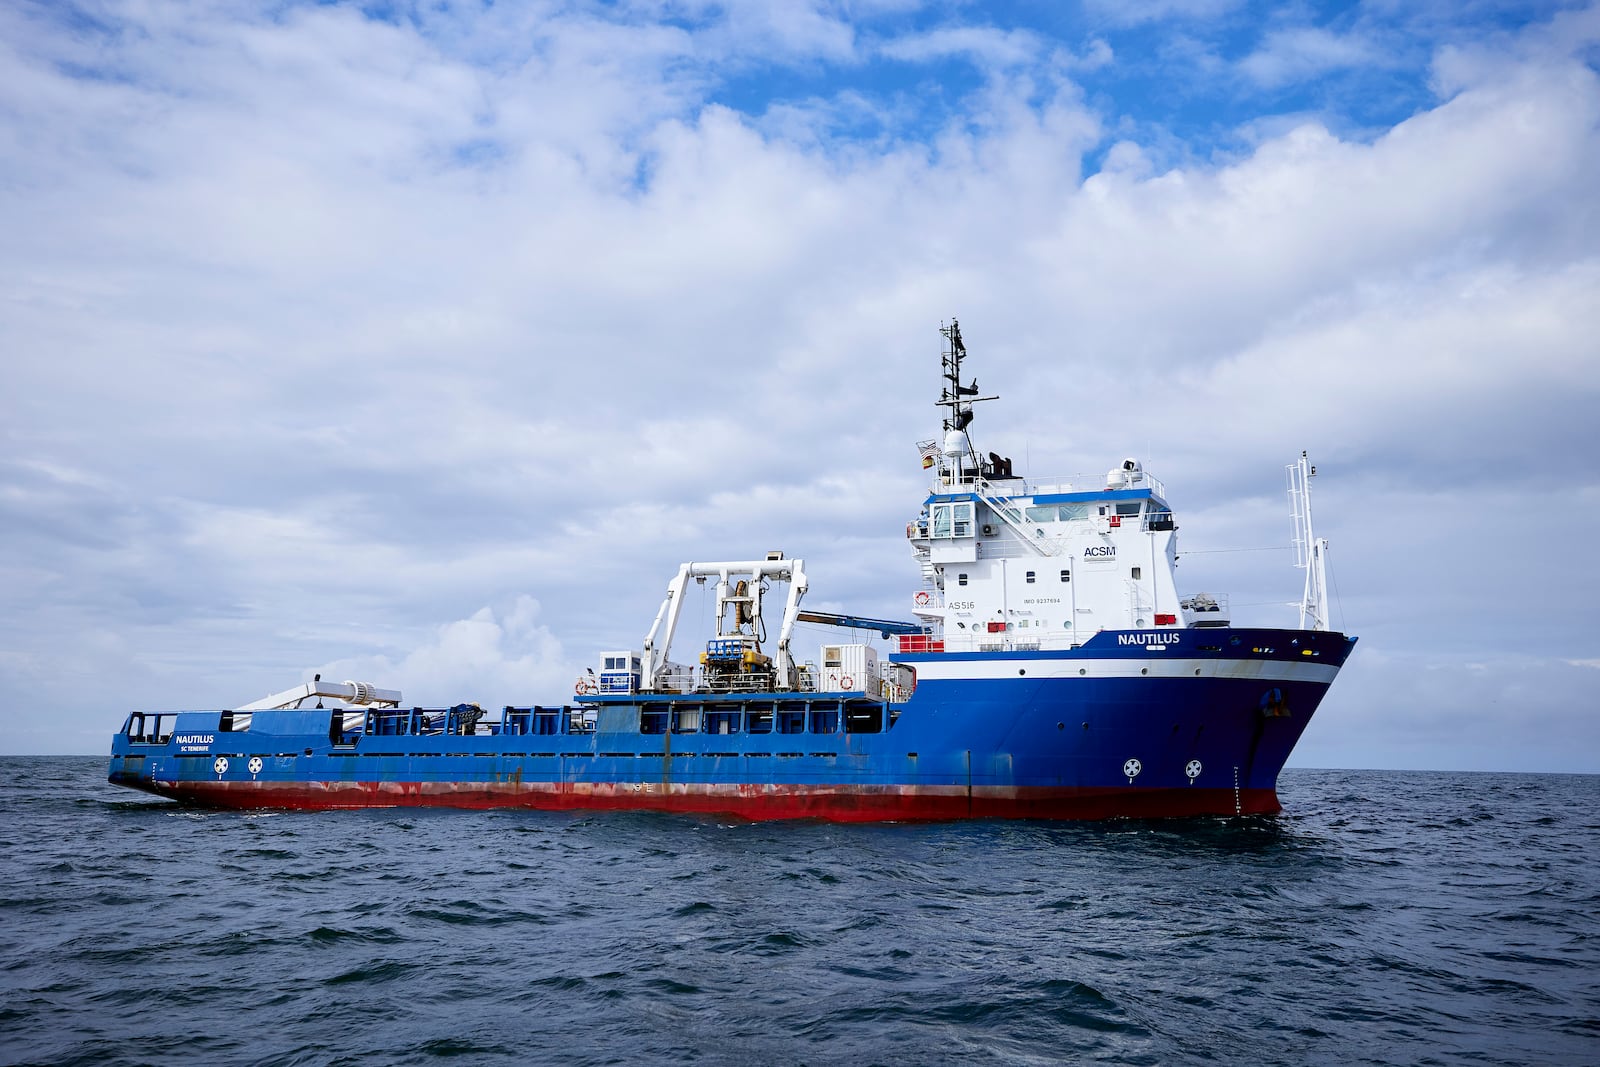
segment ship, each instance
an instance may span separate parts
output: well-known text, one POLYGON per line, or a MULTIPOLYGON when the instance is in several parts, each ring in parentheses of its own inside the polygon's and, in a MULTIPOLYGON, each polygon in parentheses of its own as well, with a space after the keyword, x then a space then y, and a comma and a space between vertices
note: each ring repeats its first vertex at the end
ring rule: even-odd
POLYGON ((652 810, 754 820, 808 818, 848 822, 990 818, 1101 819, 1276 814, 1279 774, 1357 641, 1329 627, 1325 541, 1312 531, 1310 460, 1304 452, 1287 470, 1295 565, 1305 572, 1297 627, 1234 626, 1227 596, 1179 590, 1176 519, 1163 484, 1136 459, 1121 459, 1104 475, 1032 481, 1014 472, 1011 458, 977 450, 971 432, 978 404, 995 400, 965 376, 967 353, 958 320, 942 327, 939 435, 917 444, 926 492, 903 533, 920 578, 909 590, 904 620, 808 610, 805 562, 775 550, 747 560, 682 563, 640 645, 603 652, 559 701, 487 711, 473 702, 430 708, 405 706, 400 692, 357 681, 312 681, 228 710, 131 713, 112 740, 108 781, 195 806, 230 809, 336 809, 406 807, 652 810), (715 628, 682 660, 672 654, 691 587, 715 589, 715 628), (794 644, 798 625, 827 636, 810 658, 794 644))

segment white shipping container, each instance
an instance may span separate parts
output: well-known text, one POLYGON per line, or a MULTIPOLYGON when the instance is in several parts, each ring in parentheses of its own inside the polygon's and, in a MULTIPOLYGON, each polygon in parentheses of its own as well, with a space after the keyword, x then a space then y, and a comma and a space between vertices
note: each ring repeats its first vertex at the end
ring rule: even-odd
POLYGON ((823 645, 820 690, 826 692, 866 691, 876 695, 881 677, 877 650, 868 644, 823 645))

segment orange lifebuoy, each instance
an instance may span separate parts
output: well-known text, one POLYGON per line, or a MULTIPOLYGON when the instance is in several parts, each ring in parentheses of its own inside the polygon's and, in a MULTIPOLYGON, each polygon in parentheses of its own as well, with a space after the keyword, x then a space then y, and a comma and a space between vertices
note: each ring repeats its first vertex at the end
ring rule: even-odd
POLYGON ((915 602, 918 607, 926 607, 931 601, 931 596, 926 590, 918 592, 915 596, 915 602))
POLYGON ((852 676, 846 675, 843 675, 840 680, 841 690, 850 690, 854 688, 853 680, 852 676))

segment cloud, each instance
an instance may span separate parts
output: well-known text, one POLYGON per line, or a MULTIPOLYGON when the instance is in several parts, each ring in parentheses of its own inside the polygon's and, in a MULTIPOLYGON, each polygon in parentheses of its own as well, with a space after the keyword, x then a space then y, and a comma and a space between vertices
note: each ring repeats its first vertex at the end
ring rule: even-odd
POLYGON ((1443 98, 1473 87, 1491 87, 1513 81, 1545 67, 1585 63, 1600 39, 1600 4, 1592 4, 1557 12, 1547 21, 1529 25, 1516 34, 1498 33, 1487 39, 1466 36, 1439 47, 1430 64, 1430 84, 1433 91, 1443 98))
POLYGON ((440 625, 427 642, 394 655, 381 654, 332 661, 314 672, 329 678, 351 677, 401 691, 407 701, 416 706, 440 706, 467 701, 495 710, 509 704, 526 706, 541 696, 547 702, 560 701, 570 691, 575 674, 559 640, 539 621, 540 605, 532 596, 518 596, 502 614, 487 606, 467 618, 440 625))
POLYGON ((967 57, 984 67, 1008 67, 1032 61, 1040 49, 1040 42, 1033 34, 1025 31, 1004 31, 987 27, 961 27, 940 29, 893 39, 879 46, 879 53, 892 59, 921 62, 950 57, 967 57))
POLYGON ((1346 671, 1318 711, 1291 760, 1298 766, 1347 767, 1356 762, 1378 769, 1498 770, 1537 773, 1593 773, 1592 754, 1600 743, 1600 719, 1591 696, 1592 680, 1586 671, 1549 658, 1493 656, 1479 662, 1457 655, 1415 655, 1358 647, 1346 671), (1520 736, 1531 714, 1539 722, 1535 743, 1523 743, 1520 736), (1544 743, 1551 737, 1561 739, 1559 744, 1544 743))
POLYGON ((1341 34, 1318 27, 1296 27, 1269 31, 1258 49, 1238 62, 1239 71, 1258 85, 1273 88, 1296 82, 1311 80, 1335 70, 1385 64, 1388 60, 1382 50, 1372 41, 1357 33, 1341 34))
POLYGON ((1125 26, 1162 22, 1195 21, 1212 20, 1231 13, 1244 6, 1244 0, 1089 0, 1085 7, 1096 16, 1112 24, 1125 26))
POLYGON ((734 35, 794 56, 844 58, 853 54, 854 32, 852 26, 829 10, 835 5, 811 0, 796 2, 772 2, 768 0, 739 0, 726 7, 730 29, 734 35))

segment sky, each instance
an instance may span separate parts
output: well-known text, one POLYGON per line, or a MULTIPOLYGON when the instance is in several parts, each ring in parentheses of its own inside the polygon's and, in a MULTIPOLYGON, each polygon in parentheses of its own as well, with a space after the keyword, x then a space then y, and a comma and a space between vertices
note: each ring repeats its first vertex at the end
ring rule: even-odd
MULTIPOLYGON (((1293 567, 1283 467, 1309 451, 1318 534, 1329 539, 1334 622, 1361 641, 1293 756, 1290 766, 1600 772, 1600 568, 1589 542, 1600 504, 1600 5, 1576 2, 1257 3, 1233 0, 346 3, 9 0, 0 14, 0 753, 103 753, 128 711, 233 707, 321 674, 401 689, 408 705, 561 703, 601 650, 639 647, 679 562, 786 554, 806 560, 810 607, 905 619, 921 577, 902 535, 926 491, 915 442, 936 436, 940 324, 957 317, 985 394, 972 437, 1036 478, 1103 471, 1132 455, 1163 480, 1179 522, 1180 590, 1229 594, 1237 623, 1294 626, 1303 573, 1293 567)), ((804 659, 827 635, 811 628, 795 639, 804 659)))

